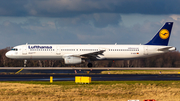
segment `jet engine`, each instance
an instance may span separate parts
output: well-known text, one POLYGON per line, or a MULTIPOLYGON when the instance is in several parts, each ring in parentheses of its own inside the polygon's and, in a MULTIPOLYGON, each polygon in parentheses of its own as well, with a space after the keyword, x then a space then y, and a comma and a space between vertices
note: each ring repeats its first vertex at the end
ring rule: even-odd
POLYGON ((70 56, 66 56, 65 58, 64 56, 64 60, 65 64, 78 64, 82 62, 82 59, 79 57, 70 56))

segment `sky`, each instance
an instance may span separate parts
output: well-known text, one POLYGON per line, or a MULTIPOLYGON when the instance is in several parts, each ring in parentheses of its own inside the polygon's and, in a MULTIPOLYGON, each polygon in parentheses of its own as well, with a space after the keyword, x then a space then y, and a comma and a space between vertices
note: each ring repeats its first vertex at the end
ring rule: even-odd
POLYGON ((171 34, 169 45, 177 47, 177 50, 180 50, 180 33, 179 35, 180 29, 180 0, 116 0, 0 0, 0 49, 6 48, 28 43, 31 44, 116 44, 144 44, 148 42, 158 31, 162 27, 165 22, 174 22, 173 28, 171 34))

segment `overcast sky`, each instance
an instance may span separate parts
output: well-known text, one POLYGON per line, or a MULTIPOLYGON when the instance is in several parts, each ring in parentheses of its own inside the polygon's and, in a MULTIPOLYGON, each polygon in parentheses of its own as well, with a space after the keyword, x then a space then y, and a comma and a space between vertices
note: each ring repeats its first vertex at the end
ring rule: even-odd
POLYGON ((14 46, 27 43, 38 43, 45 44, 49 43, 60 44, 68 43, 75 44, 112 44, 116 43, 121 44, 144 44, 148 42, 157 32, 161 28, 165 22, 170 21, 175 22, 173 27, 169 45, 177 47, 178 51, 180 48, 180 33, 180 0, 0 0, 0 49, 14 46))

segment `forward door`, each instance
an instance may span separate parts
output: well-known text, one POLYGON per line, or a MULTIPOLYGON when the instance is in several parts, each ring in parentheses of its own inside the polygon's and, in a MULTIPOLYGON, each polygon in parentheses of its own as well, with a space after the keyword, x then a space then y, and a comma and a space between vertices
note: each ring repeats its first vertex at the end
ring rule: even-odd
POLYGON ((26 45, 22 47, 22 55, 27 55, 27 45, 26 45))

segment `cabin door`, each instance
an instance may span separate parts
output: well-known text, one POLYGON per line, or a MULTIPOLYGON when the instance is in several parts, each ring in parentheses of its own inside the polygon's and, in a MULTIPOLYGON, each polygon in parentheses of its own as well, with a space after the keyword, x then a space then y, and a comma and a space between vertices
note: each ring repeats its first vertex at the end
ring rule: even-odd
POLYGON ((58 55, 62 54, 60 52, 60 47, 58 45, 56 48, 56 54, 58 55))
POLYGON ((146 45, 144 48, 144 55, 148 55, 148 47, 146 45))
POLYGON ((22 47, 22 55, 27 55, 27 45, 26 45, 22 47))

